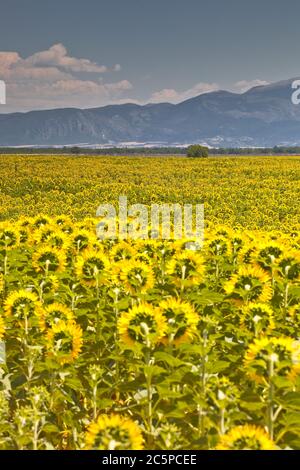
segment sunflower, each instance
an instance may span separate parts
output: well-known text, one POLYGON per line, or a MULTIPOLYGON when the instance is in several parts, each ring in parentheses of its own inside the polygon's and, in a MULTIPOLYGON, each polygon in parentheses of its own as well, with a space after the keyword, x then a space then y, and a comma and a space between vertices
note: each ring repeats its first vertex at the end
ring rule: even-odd
POLYGON ((71 242, 70 243, 70 238, 67 233, 66 233, 62 230, 55 230, 48 236, 47 240, 47 244, 56 248, 64 249, 64 250, 68 249, 71 242))
POLYGON ((118 321, 118 332, 123 343, 131 347, 137 344, 143 344, 148 346, 156 344, 162 339, 166 332, 167 328, 166 320, 159 309, 145 303, 140 304, 135 306, 128 311, 121 314, 118 321))
POLYGON ((74 231, 70 237, 70 242, 74 253, 78 253, 82 252, 87 249, 91 249, 97 241, 96 234, 93 234, 89 231, 85 229, 78 229, 74 231))
POLYGON ((72 225, 73 224, 71 218, 69 216, 65 215, 59 215, 54 219, 54 223, 60 227, 68 225, 72 225))
POLYGON ((55 324, 62 320, 67 323, 74 320, 74 315, 71 309, 64 305, 56 302, 45 306, 43 310, 43 315, 40 316, 40 326, 42 330, 52 327, 55 324))
POLYGON ((184 286, 191 286, 201 282, 203 280, 204 270, 204 262, 203 257, 199 254, 189 250, 184 250, 186 251, 175 257, 167 263, 166 269, 166 273, 172 276, 174 284, 179 287, 184 286))
POLYGON ((244 245, 244 246, 238 253, 237 259, 238 263, 247 265, 252 264, 257 257, 257 246, 252 243, 248 244, 248 243, 244 245))
POLYGON ((144 264, 151 265, 151 260, 147 254, 145 253, 137 253, 134 258, 135 260, 143 263, 144 264))
POLYGON ((233 235, 230 241, 232 251, 233 255, 237 255, 240 251, 242 251, 245 246, 246 246, 248 242, 248 238, 245 234, 237 232, 235 235, 233 235))
POLYGON ((159 304, 161 311, 167 322, 167 329, 164 338, 161 340, 165 343, 168 343, 178 345, 185 342, 190 342, 193 338, 197 330, 197 326, 199 319, 198 315, 190 303, 179 300, 180 299, 171 298, 163 301, 159 304))
POLYGON ((47 277, 47 278, 43 280, 40 286, 42 289, 43 293, 47 293, 51 292, 54 293, 58 291, 59 285, 59 281, 56 275, 52 274, 48 276, 47 277))
POLYGON ((39 228, 46 225, 51 224, 51 221, 49 217, 45 215, 38 215, 32 222, 33 226, 39 228))
POLYGON ((71 321, 67 322, 61 320, 51 326, 47 331, 46 337, 47 341, 46 345, 48 350, 49 356, 53 357, 61 364, 65 364, 73 362, 78 357, 81 350, 83 341, 82 338, 83 333, 81 327, 74 322, 71 321))
POLYGON ((12 292, 7 298, 4 304, 4 312, 7 317, 13 317, 14 320, 22 321, 30 319, 38 318, 42 313, 42 305, 38 298, 36 294, 28 290, 23 289, 21 290, 12 292))
POLYGON ((262 383, 266 380, 270 379, 270 371, 272 368, 272 374, 293 380, 300 372, 300 343, 291 338, 279 337, 280 338, 275 337, 271 338, 265 337, 264 338, 255 340, 249 347, 245 357, 244 364, 249 376, 258 383, 262 383))
POLYGON ((111 259, 115 262, 118 262, 124 260, 130 260, 135 256, 136 252, 136 251, 133 246, 128 243, 124 241, 122 241, 113 246, 113 247, 110 254, 111 259))
POLYGON ((12 227, 5 224, 0 228, 0 249, 7 250, 11 250, 17 247, 19 243, 20 235, 17 229, 13 228, 12 227))
POLYGON ((208 254, 214 256, 212 257, 221 256, 226 256, 230 255, 231 249, 229 241, 224 237, 220 236, 212 236, 214 237, 209 237, 205 244, 206 252, 207 250, 208 254))
POLYGON ((42 246, 37 249, 34 253, 32 257, 32 265, 37 272, 44 273, 62 272, 64 270, 66 263, 66 257, 65 252, 56 248, 52 248, 47 246, 42 246))
POLYGON ((101 415, 95 422, 91 423, 87 430, 85 440, 85 449, 90 450, 143 450, 143 439, 141 431, 137 424, 129 418, 116 415, 101 415))
POLYGON ((60 228, 62 232, 66 233, 68 235, 72 234, 74 230, 74 224, 69 216, 58 216, 54 221, 55 225, 56 225, 60 228))
POLYGON ((166 261, 171 260, 174 256, 178 256, 182 251, 186 249, 187 240, 177 240, 173 241, 167 240, 161 240, 163 241, 158 241, 156 242, 157 250, 163 260, 166 261))
POLYGON ((269 438, 264 429, 251 425, 246 424, 242 426, 237 426, 230 430, 229 432, 222 436, 220 441, 216 448, 218 450, 276 450, 277 448, 274 442, 269 438))
POLYGON ((263 242, 259 244, 256 255, 257 256, 259 265, 264 269, 268 269, 273 266, 280 258, 286 250, 286 245, 277 241, 272 240, 267 242, 263 242))
POLYGON ((33 233, 33 237, 32 237, 35 244, 39 244, 46 243, 49 237, 54 233, 57 228, 54 226, 50 224, 46 224, 48 225, 43 225, 37 230, 33 233))
POLYGON ((249 331, 256 334, 264 332, 271 330, 275 327, 272 308, 267 304, 251 302, 242 308, 242 314, 240 318, 241 327, 245 327, 249 331))
POLYGON ((150 290, 154 285, 154 276, 152 268, 148 265, 142 262, 138 261, 126 261, 121 263, 121 267, 119 275, 120 282, 123 284, 125 291, 130 292, 132 295, 143 294, 150 290))
POLYGON ((298 250, 289 250, 284 253, 278 260, 278 272, 284 279, 289 280, 298 280, 300 277, 300 254, 298 250))
POLYGON ((34 220, 32 217, 26 217, 22 216, 18 219, 17 223, 18 227, 21 227, 29 229, 33 224, 34 220))
POLYGON ((138 253, 142 253, 147 255, 150 259, 156 259, 157 257, 157 253, 158 241, 156 240, 148 239, 144 240, 142 239, 138 239, 136 240, 135 241, 135 247, 138 253))
POLYGON ((30 235, 31 233, 29 228, 27 227, 25 227, 19 226, 18 230, 19 238, 19 244, 21 245, 25 245, 23 244, 29 243, 30 245, 30 235))
POLYGON ((269 275, 261 268, 257 266, 252 266, 244 265, 239 268, 237 273, 232 276, 230 280, 225 283, 224 288, 226 294, 244 298, 248 300, 255 301, 266 302, 270 300, 272 296, 271 280, 269 275))
POLYGON ((92 287, 99 285, 100 283, 104 284, 108 282, 108 274, 110 266, 109 260, 105 254, 101 251, 86 250, 80 255, 79 255, 75 263, 75 271, 78 278, 84 285, 92 287))

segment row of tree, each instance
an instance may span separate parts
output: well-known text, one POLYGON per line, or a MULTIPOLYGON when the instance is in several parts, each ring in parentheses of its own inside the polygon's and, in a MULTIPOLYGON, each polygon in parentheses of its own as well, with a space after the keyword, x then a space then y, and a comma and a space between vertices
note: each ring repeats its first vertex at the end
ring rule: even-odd
POLYGON ((120 147, 102 148, 94 149, 77 147, 77 146, 72 147, 48 148, 26 147, 22 148, 0 147, 0 154, 59 154, 82 155, 110 155, 114 156, 121 155, 186 155, 190 157, 206 157, 209 155, 300 155, 300 146, 290 147, 277 146, 266 148, 210 148, 200 145, 192 145, 188 147, 157 147, 147 148, 127 147, 129 148, 120 147))

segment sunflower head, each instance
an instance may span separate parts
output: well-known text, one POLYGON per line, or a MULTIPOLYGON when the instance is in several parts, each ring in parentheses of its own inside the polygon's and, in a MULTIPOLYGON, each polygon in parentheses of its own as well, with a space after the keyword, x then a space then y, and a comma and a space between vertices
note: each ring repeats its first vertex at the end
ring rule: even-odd
POLYGON ((242 250, 244 249, 244 247, 248 245, 248 238, 245 234, 237 232, 237 233, 232 236, 230 241, 231 249, 233 254, 236 255, 242 250))
POLYGON ((270 439, 264 430, 255 426, 248 425, 234 427, 226 434, 222 436, 220 441, 216 448, 218 450, 276 450, 276 446, 274 442, 270 439))
POLYGON ((252 302, 250 302, 242 308, 242 313, 240 317, 240 321, 242 328, 246 328, 250 332, 256 335, 260 333, 265 333, 271 330, 275 327, 273 316, 273 311, 271 307, 267 304, 252 302))
POLYGON ((87 249, 92 249, 94 245, 97 241, 96 234, 91 234, 93 233, 86 229, 76 229, 72 234, 70 238, 70 242, 71 244, 72 250, 75 254, 78 253, 82 252, 87 249))
POLYGON ((180 299, 171 298, 161 302, 159 306, 164 317, 165 317, 167 324, 167 329, 164 338, 161 340, 165 343, 168 343, 178 345, 181 343, 190 342, 197 331, 197 326, 199 319, 198 315, 190 303, 179 300, 180 299))
POLYGON ((55 293, 58 291, 59 287, 59 281, 57 276, 53 274, 51 274, 45 278, 40 285, 40 286, 42 289, 43 293, 55 293))
POLYGON ((56 230, 51 234, 50 234, 47 240, 47 244, 52 247, 54 248, 63 249, 68 249, 71 242, 70 241, 70 237, 64 231, 60 230, 56 230))
POLYGON ((265 337, 260 339, 256 339, 249 347, 245 356, 244 364, 248 374, 253 380, 259 383, 269 382, 274 376, 283 377, 293 381, 300 372, 300 343, 291 338, 279 337, 265 337))
POLYGON ((48 239, 54 232, 56 228, 56 227, 50 224, 46 224, 48 225, 43 225, 38 229, 33 232, 32 237, 34 243, 39 244, 46 243, 48 239))
POLYGON ((107 283, 108 279, 108 274, 110 266, 109 260, 105 254, 101 251, 89 250, 85 250, 82 254, 78 256, 75 264, 75 268, 76 274, 81 283, 87 286, 92 287, 102 284, 107 283))
POLYGON ((229 256, 230 254, 231 249, 230 244, 227 238, 221 236, 216 235, 216 236, 209 237, 207 241, 206 242, 206 249, 209 255, 214 257, 229 256))
POLYGON ((143 450, 143 439, 141 431, 136 423, 129 418, 116 415, 101 415, 98 419, 89 426, 86 433, 85 442, 85 448, 89 450, 143 450))
POLYGON ((72 220, 69 216, 65 215, 59 215, 54 219, 54 223, 58 226, 60 227, 64 227, 69 225, 73 225, 72 220))
POLYGON ((115 262, 123 261, 126 260, 130 260, 135 256, 136 252, 135 248, 130 244, 125 241, 121 241, 116 244, 113 247, 110 254, 111 259, 115 262))
POLYGON ((128 311, 121 314, 118 321, 118 331, 122 342, 128 346, 133 347, 136 345, 145 345, 148 347, 153 346, 161 340, 165 334, 167 327, 166 320, 159 309, 145 303, 140 304, 135 306, 128 311))
POLYGON ((78 356, 81 350, 83 341, 82 340, 82 335, 83 335, 81 327, 72 321, 68 322, 61 320, 51 326, 47 331, 46 337, 47 341, 46 345, 47 347, 49 356, 54 358, 61 364, 65 364, 73 362, 78 356))
POLYGON ((62 320, 67 323, 75 320, 74 315, 71 309, 64 305, 56 302, 45 306, 43 310, 43 315, 40 316, 40 326, 42 330, 47 329, 45 328, 50 328, 57 323, 62 320))
POLYGON ((147 255, 150 259, 157 259, 157 254, 158 242, 157 240, 147 239, 145 240, 141 239, 137 239, 136 241, 135 239, 135 247, 138 253, 142 253, 147 255))
POLYGON ((271 240, 269 241, 260 243, 257 250, 257 256, 259 264, 265 269, 267 269, 275 265, 280 258, 286 250, 286 246, 282 243, 275 241, 271 240))
POLYGON ((232 276, 230 280, 225 283, 224 288, 225 292, 231 296, 244 299, 251 301, 265 302, 270 300, 272 296, 271 280, 269 275, 261 268, 257 266, 245 265, 239 268, 237 273, 232 276))
POLYGON ((31 234, 30 229, 29 227, 25 227, 19 226, 18 230, 19 234, 19 244, 21 245, 28 244, 26 243, 31 244, 31 234))
POLYGON ((185 250, 184 252, 175 257, 167 263, 166 270, 167 274, 171 275, 173 283, 177 286, 191 286, 201 282, 203 280, 204 272, 204 261, 201 255, 190 250, 185 250))
POLYGON ((9 225, 3 224, 5 225, 0 226, 0 250, 11 250, 17 247, 19 243, 20 239, 20 235, 18 230, 9 225))
POLYGON ((299 250, 291 250, 287 251, 279 258, 278 263, 278 272, 280 276, 289 281, 292 280, 298 280, 300 277, 300 255, 299 250))
POLYGON ((152 268, 148 264, 138 261, 133 260, 121 263, 121 268, 119 274, 119 278, 125 290, 133 295, 143 294, 150 290, 154 285, 154 276, 152 268))
POLYGON ((32 223, 35 228, 39 228, 46 225, 51 224, 51 221, 49 217, 41 214, 42 215, 37 216, 32 222, 32 223))
POLYGON ((21 322, 25 320, 34 320, 38 318, 42 310, 42 306, 36 294, 28 290, 22 289, 21 290, 12 292, 7 298, 4 304, 4 312, 7 317, 11 317, 13 321, 21 322))
POLYGON ((32 264, 35 270, 39 273, 43 273, 45 274, 64 271, 66 263, 66 256, 65 252, 56 248, 52 248, 46 245, 47 246, 42 246, 35 251, 32 258, 32 264))

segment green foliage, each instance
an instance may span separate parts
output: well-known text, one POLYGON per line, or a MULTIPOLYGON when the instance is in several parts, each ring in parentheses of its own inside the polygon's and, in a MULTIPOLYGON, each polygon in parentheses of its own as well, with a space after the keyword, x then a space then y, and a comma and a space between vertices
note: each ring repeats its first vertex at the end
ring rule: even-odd
POLYGON ((73 224, 70 232, 70 218, 38 216, 0 225, 0 294, 0 336, 6 345, 6 360, 0 368, 0 449, 80 449, 85 448, 87 429, 103 415, 128 417, 140 428, 146 449, 214 449, 231 430, 241 426, 255 426, 268 444, 282 448, 300 449, 300 347, 297 339, 300 315, 299 298, 299 273, 293 277, 280 268, 286 252, 294 274, 299 266, 299 233, 235 231, 223 225, 209 228, 201 255, 187 249, 191 260, 198 260, 197 271, 179 273, 172 268, 172 261, 179 259, 184 249, 178 241, 159 241, 155 244, 139 240, 127 242, 96 239, 94 221, 87 219, 73 224), (54 249, 53 241, 61 238, 65 241, 58 254, 66 263, 55 272, 40 269, 36 254, 48 245, 54 249), (87 281, 82 262, 91 254, 110 261, 104 275, 91 269, 91 277, 87 281), (148 285, 141 287, 139 275, 134 279, 121 277, 142 256, 147 260, 146 269, 149 279, 148 285), (147 336, 144 317, 135 316, 135 323, 130 323, 133 313, 146 306, 157 335, 147 336), (79 233, 88 233, 87 246, 82 250, 73 244, 79 233), (130 324, 136 331, 135 340, 125 335, 123 329, 130 324), (184 310, 176 317, 172 317, 171 310, 182 305, 184 310), (163 315, 163 301, 168 303, 168 318, 163 315), (122 259, 122 250, 131 253, 131 260, 122 259), (277 258, 265 256, 270 252, 283 253, 277 258), (73 335, 73 343, 63 336, 64 331, 73 335), (170 336, 177 324, 178 336, 170 336), (271 321, 265 321, 269 311, 271 321), (52 230, 57 237, 51 238, 52 230))
POLYGON ((187 155, 188 157, 197 158, 203 158, 208 157, 209 152, 207 147, 200 145, 195 145, 192 145, 187 148, 187 155))

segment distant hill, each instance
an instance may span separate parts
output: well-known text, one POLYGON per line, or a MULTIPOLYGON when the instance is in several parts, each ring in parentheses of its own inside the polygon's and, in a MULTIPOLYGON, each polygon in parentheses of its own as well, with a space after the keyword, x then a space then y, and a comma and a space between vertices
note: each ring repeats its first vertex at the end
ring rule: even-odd
POLYGON ((175 105, 168 103, 141 105, 132 104, 114 105, 91 109, 79 109, 71 108, 8 114, 0 114, 0 146, 37 145, 71 145, 104 144, 119 145, 126 142, 151 143, 162 145, 188 144, 195 142, 205 143, 212 146, 219 147, 294 145, 300 145, 300 105, 294 105, 291 101, 292 90, 291 85, 293 79, 256 87, 242 94, 219 91, 204 94, 175 105))

